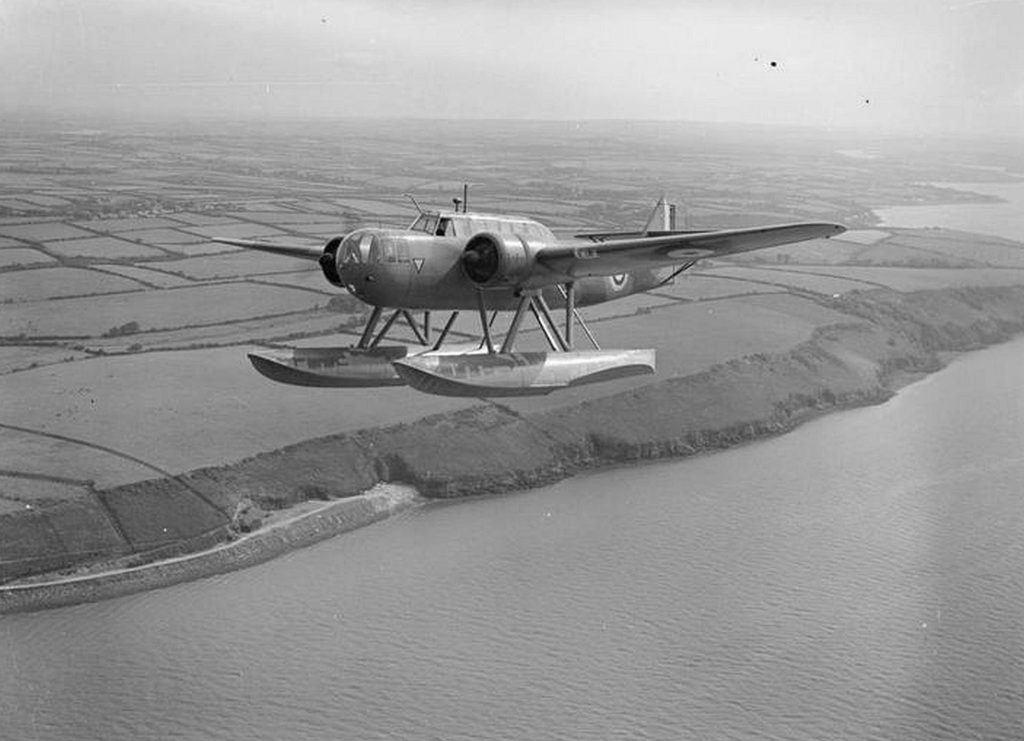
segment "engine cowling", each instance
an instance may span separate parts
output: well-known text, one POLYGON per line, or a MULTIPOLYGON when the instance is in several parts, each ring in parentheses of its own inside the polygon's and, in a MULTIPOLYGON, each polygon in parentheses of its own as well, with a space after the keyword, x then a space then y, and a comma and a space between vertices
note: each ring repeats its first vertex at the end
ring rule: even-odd
POLYGON ((338 272, 338 258, 337 253, 343 237, 339 236, 332 239, 325 245, 323 253, 317 261, 327 281, 336 286, 342 287, 344 284, 338 272))
POLYGON ((467 277, 481 287, 491 287, 515 285, 520 284, 531 276, 536 251, 521 237, 510 235, 497 235, 492 233, 482 232, 469 239, 462 254, 461 263, 467 277))

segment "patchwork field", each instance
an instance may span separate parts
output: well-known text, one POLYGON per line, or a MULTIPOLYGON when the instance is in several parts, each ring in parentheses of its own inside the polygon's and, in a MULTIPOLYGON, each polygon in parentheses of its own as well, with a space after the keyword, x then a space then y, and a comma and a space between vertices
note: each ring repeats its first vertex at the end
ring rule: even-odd
POLYGON ((161 263, 145 267, 130 265, 96 263, 90 266, 91 270, 125 277, 131 279, 136 283, 148 288, 176 288, 195 284, 192 280, 172 274, 160 269, 161 263))
POLYGON ((42 243, 47 251, 61 258, 80 258, 96 260, 135 259, 156 259, 165 257, 167 253, 162 250, 122 239, 111 237, 95 237, 83 239, 74 239, 62 241, 53 241, 42 243))
MULTIPOLYGON (((1018 285, 1024 280, 1024 271, 1007 269, 989 268, 944 269, 940 268, 917 268, 845 267, 840 271, 829 271, 850 280, 860 281, 869 286, 874 285, 901 291, 930 290, 951 287, 972 287, 1018 285)), ((816 272, 815 268, 801 267, 791 267, 792 272, 809 273, 816 272)))
POLYGON ((40 243, 55 240, 66 240, 96 236, 93 232, 88 231, 66 224, 58 222, 33 223, 12 225, 0 225, 0 234, 16 238, 21 240, 40 243))
POLYGON ((141 290, 146 287, 135 280, 110 274, 96 270, 65 267, 45 267, 35 269, 0 273, 0 294, 5 302, 45 301, 49 299, 76 296, 85 296, 141 290))
POLYGON ((848 269, 823 266, 819 267, 807 267, 798 271, 787 268, 764 267, 756 268, 718 266, 714 271, 715 275, 734 280, 762 290, 773 288, 804 291, 830 296, 854 290, 866 290, 880 285, 852 275, 848 269))
MULTIPOLYGON (((56 363, 70 362, 87 358, 92 356, 87 352, 57 345, 32 345, 0 344, 0 376, 16 371, 23 370, 56 363)), ((6 383, 2 386, 6 389, 6 383)))
POLYGON ((136 325, 135 332, 210 324, 221 324, 257 316, 267 316, 307 311, 324 302, 322 298, 309 292, 273 286, 256 286, 239 283, 232 283, 224 286, 200 286, 161 291, 154 291, 64 299, 11 305, 0 316, 0 336, 81 337, 98 336, 130 323, 136 325))
MULTIPOLYGON (((238 249, 228 254, 220 254, 182 259, 160 266, 164 270, 196 280, 208 280, 257 275, 294 273, 300 271, 304 273, 312 273, 319 272, 314 263, 296 258, 286 258, 265 253, 246 251, 238 249)), ((329 285, 320 277, 325 286, 329 285)))
MULTIPOLYGON (((304 388, 274 384, 251 369, 245 353, 261 345, 333 346, 354 344, 367 309, 325 282, 315 263, 251 252, 210 241, 212 237, 260 238, 314 245, 363 224, 406 227, 418 213, 403 193, 410 190, 425 207, 448 206, 469 179, 471 208, 530 215, 564 232, 639 229, 660 194, 680 204, 679 227, 695 229, 808 219, 840 221, 853 228, 839 239, 818 240, 704 264, 649 293, 582 310, 603 347, 657 348, 658 373, 534 398, 504 400, 493 408, 514 416, 601 408, 604 398, 722 367, 735 359, 784 355, 834 325, 858 321, 839 308, 862 292, 882 287, 903 290, 1024 284, 1024 246, 1010 240, 939 229, 878 228, 873 204, 984 200, 992 196, 935 188, 931 180, 966 181, 968 170, 929 150, 914 156, 873 146, 879 158, 856 161, 835 151, 865 147, 750 131, 737 138, 707 130, 678 132, 673 126, 596 124, 568 136, 555 125, 485 123, 455 137, 443 122, 422 122, 412 127, 389 124, 303 125, 300 139, 292 125, 270 123, 257 134, 243 128, 172 136, 116 126, 85 136, 39 127, 13 132, 0 144, 0 164, 16 165, 19 172, 0 172, 0 517, 60 502, 91 501, 111 487, 229 463, 324 435, 363 432, 368 451, 381 427, 402 431, 420 419, 447 420, 458 433, 460 416, 436 417, 481 406, 481 400, 432 397, 403 388, 352 390, 304 388)), ((453 338, 473 345, 479 338, 478 317, 465 311, 454 326, 453 338)), ((527 320, 522 347, 544 348, 542 335, 527 320)), ((411 333, 398 324, 392 339, 410 342, 411 333)), ((142 505, 133 509, 143 530, 149 514, 142 505)), ((316 463, 325 472, 339 463, 328 459, 316 463)))
MULTIPOLYGON (((432 397, 400 387, 383 394, 376 390, 312 389, 277 385, 254 372, 245 356, 245 346, 169 353, 141 353, 54 365, 4 376, 3 423, 37 429, 99 444, 173 472, 239 459, 331 432, 391 424, 469 405, 474 401, 432 397)), ((101 476, 103 456, 48 440, 35 440, 31 461, 18 469, 97 481, 102 486, 133 477, 137 480, 157 476, 152 469, 118 463, 117 470, 101 476), (60 457, 59 450, 75 450, 75 456, 60 457)), ((21 461, 28 451, 16 446, 29 443, 23 435, 0 436, 4 461, 21 461)))
POLYGON ((0 248, 0 268, 20 267, 25 268, 57 263, 58 259, 35 249, 12 247, 0 248))

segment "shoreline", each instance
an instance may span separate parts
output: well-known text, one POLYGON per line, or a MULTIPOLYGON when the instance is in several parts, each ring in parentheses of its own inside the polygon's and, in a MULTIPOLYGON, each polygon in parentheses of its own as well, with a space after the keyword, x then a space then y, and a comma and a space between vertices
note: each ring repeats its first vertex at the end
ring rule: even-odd
MULTIPOLYGON (((945 367, 952 357, 1011 339, 1024 332, 1024 285, 983 289, 944 289, 906 293, 878 290, 836 299, 831 304, 851 321, 818 327, 809 339, 780 354, 736 357, 697 374, 665 379, 650 385, 567 407, 526 415, 502 405, 486 403, 455 414, 438 414, 411 423, 316 439, 228 466, 194 471, 184 477, 190 487, 219 502, 251 493, 267 479, 288 484, 275 493, 283 518, 237 539, 182 556, 189 543, 183 536, 168 544, 175 557, 100 573, 81 573, 62 579, 46 579, 56 569, 26 569, 0 588, 0 614, 37 610, 115 597, 243 568, 381 519, 424 500, 503 494, 546 485, 579 473, 641 462, 673 459, 723 449, 781 434, 829 412, 885 402, 899 389, 945 367), (332 460, 330 468, 310 473, 310 461, 332 460), (327 499, 326 504, 310 505, 310 500, 327 499)), ((157 518, 161 503, 182 492, 180 482, 150 481, 103 492, 107 507, 125 501, 157 518)), ((103 563, 147 556, 143 549, 112 554, 103 563)), ((64 567, 89 569, 87 562, 64 567)))
POLYGON ((267 526, 202 551, 147 563, 91 573, 86 566, 79 574, 39 582, 33 577, 0 586, 0 615, 54 608, 108 599, 226 573, 255 565, 348 531, 369 525, 423 502, 418 493, 410 487, 392 484, 379 484, 365 493, 344 499, 324 502, 312 508, 278 520, 267 526))
MULTIPOLYGON (((440 499, 447 501, 510 494, 542 486, 555 480, 533 486, 449 497, 424 497, 414 487, 398 483, 379 483, 365 492, 343 499, 326 501, 310 509, 286 516, 236 539, 200 551, 137 565, 93 572, 86 565, 77 574, 50 580, 45 573, 0 585, 0 615, 53 609, 120 597, 248 568, 352 530, 370 525, 407 509, 440 499)), ((874 397, 819 409, 807 408, 794 415, 787 426, 757 433, 726 446, 696 450, 683 456, 709 454, 784 434, 805 423, 835 412, 884 403, 900 389, 919 381, 940 370, 952 359, 972 350, 950 353, 941 366, 930 372, 910 372, 897 375, 884 393, 874 397)), ((665 456, 627 461, 611 461, 583 468, 588 473, 667 461, 681 456, 665 456)))

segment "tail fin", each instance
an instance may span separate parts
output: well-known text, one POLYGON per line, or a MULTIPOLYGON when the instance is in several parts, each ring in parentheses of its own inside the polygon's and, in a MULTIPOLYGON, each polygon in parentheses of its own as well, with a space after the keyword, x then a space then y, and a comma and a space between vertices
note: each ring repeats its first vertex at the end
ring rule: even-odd
POLYGON ((676 205, 668 203, 663 195, 661 196, 649 216, 643 228, 643 232, 646 234, 650 232, 667 232, 676 230, 676 205))

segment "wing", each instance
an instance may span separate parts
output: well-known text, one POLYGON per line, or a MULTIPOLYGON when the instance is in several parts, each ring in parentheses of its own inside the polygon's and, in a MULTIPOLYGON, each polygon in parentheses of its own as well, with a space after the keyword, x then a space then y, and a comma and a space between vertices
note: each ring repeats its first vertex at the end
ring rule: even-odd
POLYGON ((713 257, 719 257, 817 238, 827 238, 845 232, 845 226, 829 223, 796 223, 759 227, 607 240, 595 243, 558 245, 546 248, 538 253, 537 260, 543 266, 559 274, 573 278, 618 274, 646 267, 655 267, 713 257))
POLYGON ((254 250, 314 261, 318 261, 324 252, 323 247, 312 245, 280 245, 252 240, 248 240, 224 238, 213 238, 212 241, 254 250))

